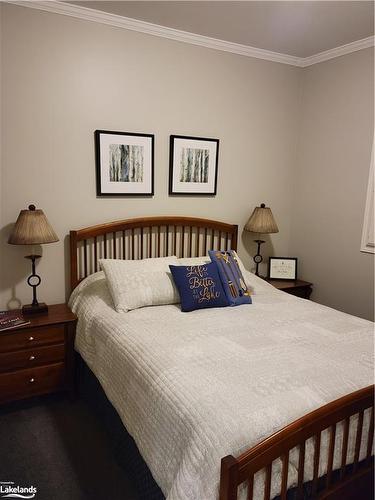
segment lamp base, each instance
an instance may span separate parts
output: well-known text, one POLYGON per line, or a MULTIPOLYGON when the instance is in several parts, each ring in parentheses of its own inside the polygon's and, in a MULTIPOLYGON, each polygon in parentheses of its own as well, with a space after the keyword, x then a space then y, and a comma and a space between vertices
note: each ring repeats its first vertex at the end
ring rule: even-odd
POLYGON ((22 309, 22 313, 26 315, 35 314, 46 314, 48 311, 48 306, 44 303, 39 303, 37 299, 37 295, 36 290, 41 282, 40 276, 36 274, 35 261, 42 256, 33 254, 24 257, 32 261, 32 274, 28 277, 27 282, 33 289, 33 299, 31 304, 25 305, 22 309))
POLYGON ((47 304, 43 303, 38 303, 37 305, 27 304, 29 305, 24 305, 22 309, 22 313, 25 315, 34 314, 44 314, 48 313, 48 308, 47 304))
POLYGON ((257 244, 257 253, 253 258, 254 261, 256 265, 256 269, 255 274, 257 276, 259 276, 259 265, 263 260, 263 258, 260 253, 260 249, 262 244, 266 242, 264 240, 256 239, 258 240, 254 240, 257 244))

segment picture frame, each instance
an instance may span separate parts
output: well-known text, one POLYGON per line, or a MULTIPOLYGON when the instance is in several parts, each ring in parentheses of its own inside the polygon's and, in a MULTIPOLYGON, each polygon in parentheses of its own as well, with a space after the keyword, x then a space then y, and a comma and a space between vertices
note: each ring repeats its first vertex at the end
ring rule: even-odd
POLYGON ((197 196, 215 196, 217 192, 218 160, 219 150, 219 139, 197 137, 176 135, 170 135, 170 158, 169 181, 169 194, 174 195, 197 196))
POLYGON ((298 259, 290 257, 269 257, 268 274, 268 279, 283 280, 297 280, 297 263, 298 259))
POLYGON ((149 134, 101 130, 95 130, 96 181, 96 193, 98 197, 141 196, 153 196, 154 192, 154 134, 149 134))

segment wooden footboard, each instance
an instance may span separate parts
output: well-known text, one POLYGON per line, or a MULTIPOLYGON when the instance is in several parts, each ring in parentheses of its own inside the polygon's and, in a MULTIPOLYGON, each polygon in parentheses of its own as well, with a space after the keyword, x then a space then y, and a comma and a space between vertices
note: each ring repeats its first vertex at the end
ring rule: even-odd
POLYGON ((238 485, 247 484, 247 500, 253 500, 254 475, 264 468, 264 500, 270 500, 273 461, 280 459, 282 463, 281 500, 287 499, 289 454, 293 448, 297 447, 299 455, 296 500, 304 499, 304 480, 306 441, 312 437, 314 441, 313 474, 311 485, 311 497, 322 499, 353 499, 364 500, 373 498, 373 474, 374 464, 372 455, 374 428, 374 386, 370 386, 338 399, 306 415, 277 432, 236 458, 230 455, 223 458, 221 462, 220 500, 237 500, 238 485), (321 458, 321 433, 327 429, 329 433, 327 471, 323 481, 318 478, 319 465, 321 458), (343 435, 341 449, 341 468, 334 474, 333 467, 337 424, 343 421, 343 435), (347 466, 350 417, 358 415, 358 422, 355 432, 355 449, 351 467, 347 466), (367 408, 370 413, 370 424, 364 437, 364 415, 367 408), (365 450, 365 458, 360 462, 360 455, 365 450), (366 449, 360 447, 365 437, 366 449))

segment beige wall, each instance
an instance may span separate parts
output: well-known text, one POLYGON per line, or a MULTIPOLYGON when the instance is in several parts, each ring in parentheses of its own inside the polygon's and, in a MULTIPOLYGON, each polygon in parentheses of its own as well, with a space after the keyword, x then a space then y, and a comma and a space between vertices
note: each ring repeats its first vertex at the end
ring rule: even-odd
MULTIPOLYGON (((40 299, 53 303, 65 300, 67 261, 67 235, 69 230, 101 222, 135 216, 162 214, 181 214, 213 218, 243 225, 254 206, 264 201, 272 207, 280 227, 280 233, 273 236, 267 251, 283 254, 289 253, 292 183, 299 108, 300 68, 243 57, 12 5, 4 4, 2 25, 3 36, 2 91, 3 113, 2 157, 3 163, 2 219, 1 226, 2 247, 0 308, 6 307, 13 294, 23 302, 30 300, 30 291, 25 283, 30 264, 23 259, 26 249, 7 245, 6 238, 20 210, 32 202, 42 207, 62 241, 43 247, 44 256, 37 268, 44 280, 40 287, 40 299), (95 173, 93 131, 99 129, 155 133, 155 196, 150 199, 97 199, 95 195, 95 173), (168 180, 168 144, 170 133, 220 138, 218 195, 213 198, 168 197, 168 180)), ((252 255, 251 236, 247 235, 247 249, 252 255)), ((247 255, 240 237, 242 256, 247 255)))
POLYGON ((374 258, 372 254, 360 252, 360 246, 373 137, 374 93, 374 49, 368 49, 306 68, 302 76, 303 88, 300 135, 297 155, 291 244, 290 248, 300 260, 300 272, 303 277, 314 282, 313 299, 329 306, 370 319, 374 318, 374 258))
POLYGON ((300 276, 314 282, 314 300, 368 318, 373 317, 373 256, 359 251, 373 128, 373 79, 372 48, 303 69, 234 55, 21 7, 4 4, 2 8, 2 152, 1 231, 0 308, 18 304, 14 297, 24 303, 30 301, 30 289, 25 283, 30 264, 23 258, 28 249, 8 246, 6 239, 20 209, 32 202, 43 208, 61 239, 60 243, 44 246, 38 269, 44 280, 40 288, 40 298, 52 304, 66 299, 68 274, 67 235, 69 230, 101 222, 142 215, 169 214, 202 216, 240 224, 240 252, 247 265, 254 251, 251 234, 242 234, 242 227, 254 206, 264 201, 271 206, 281 231, 269 238, 263 254, 299 256, 300 276), (97 199, 95 195, 95 171, 93 133, 96 128, 155 133, 155 196, 151 198, 97 199), (218 195, 213 198, 168 197, 168 143, 170 133, 220 138, 218 195))

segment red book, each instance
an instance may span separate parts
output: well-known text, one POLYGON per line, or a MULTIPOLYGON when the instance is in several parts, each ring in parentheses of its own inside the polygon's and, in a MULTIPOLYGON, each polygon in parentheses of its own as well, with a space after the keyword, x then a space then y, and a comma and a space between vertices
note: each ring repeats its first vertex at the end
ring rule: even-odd
POLYGON ((16 328, 30 323, 30 321, 24 318, 20 311, 0 311, 0 331, 16 328))

